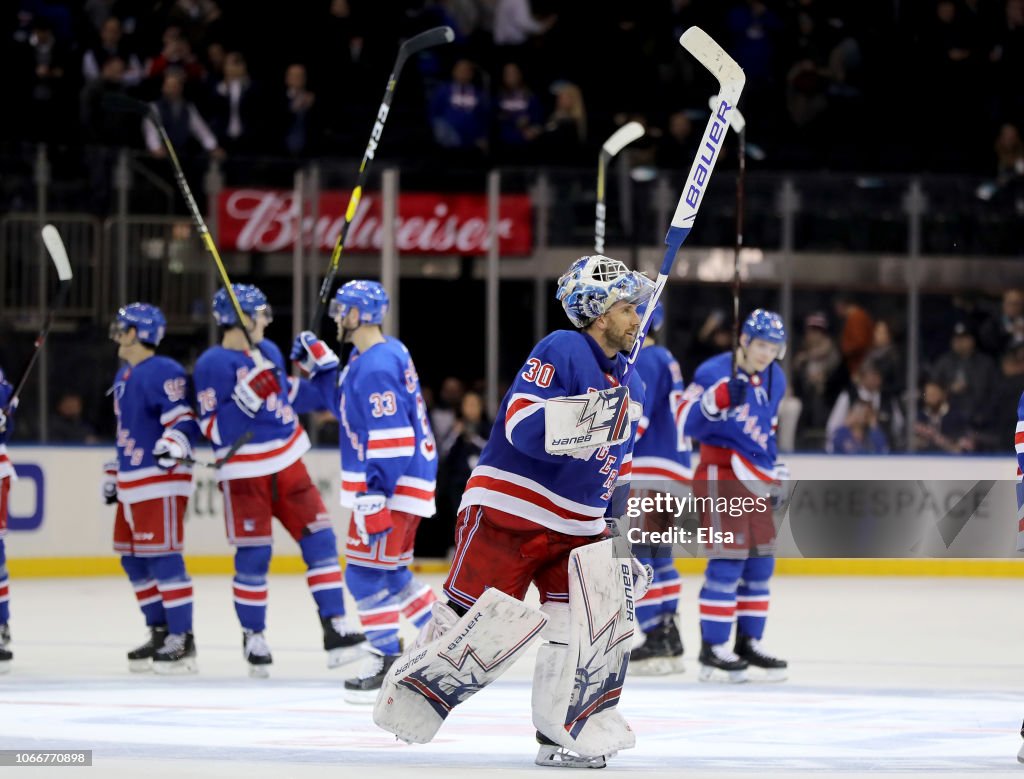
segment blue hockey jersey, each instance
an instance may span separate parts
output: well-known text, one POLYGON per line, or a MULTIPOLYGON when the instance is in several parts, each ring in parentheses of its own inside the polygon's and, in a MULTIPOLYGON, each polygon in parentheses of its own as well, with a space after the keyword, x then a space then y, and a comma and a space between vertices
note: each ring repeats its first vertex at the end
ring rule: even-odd
POLYGON ((627 362, 624 354, 610 360, 592 338, 584 333, 564 330, 549 334, 535 347, 502 402, 489 439, 469 480, 458 511, 477 505, 497 509, 572 536, 590 536, 603 532, 615 488, 628 485, 632 467, 633 444, 643 405, 643 383, 635 371, 628 378, 631 436, 621 444, 601 448, 588 460, 546 453, 544 403, 549 398, 572 396, 619 386, 627 362))
POLYGON ((732 450, 740 462, 734 458, 734 466, 749 472, 736 474, 744 479, 753 478, 768 481, 773 480, 777 451, 776 435, 778 407, 786 391, 785 376, 780 366, 774 362, 763 372, 751 376, 738 368, 737 374, 748 379, 745 402, 722 413, 711 413, 705 395, 709 393, 712 398, 717 387, 731 378, 732 353, 726 352, 709 359, 699 366, 692 382, 684 394, 681 421, 684 434, 703 444, 732 450))
POLYGON ((373 345, 364 354, 354 350, 344 371, 320 371, 312 381, 338 419, 342 479, 340 501, 342 506, 351 507, 356 494, 364 491, 388 495, 387 505, 391 509, 425 517, 434 516, 437 467, 437 449, 415 367, 408 349, 397 339, 387 336, 383 342, 373 345))
MULTIPOLYGON (((8 456, 6 444, 13 430, 13 415, 9 415, 5 431, 0 432, 0 479, 14 476, 14 468, 8 456)), ((13 386, 6 381, 2 368, 0 368, 0 409, 6 409, 14 390, 13 386)))
POLYGON ((643 481, 690 483, 692 479, 690 444, 678 422, 681 414, 684 385, 681 369, 669 350, 662 346, 652 345, 642 349, 637 357, 636 370, 644 385, 644 411, 638 427, 633 459, 632 479, 634 486, 643 481))
POLYGON ((190 445, 194 445, 199 433, 194 410, 190 403, 191 388, 184 367, 168 357, 154 355, 133 366, 125 364, 117 373, 112 390, 117 426, 116 442, 118 465, 117 488, 119 501, 128 504, 170 496, 190 496, 193 488, 191 467, 179 465, 169 470, 158 466, 151 450, 168 429, 178 430, 188 438, 190 445))
POLYGON ((283 391, 270 396, 253 418, 241 409, 231 397, 235 384, 255 366, 255 362, 248 352, 213 346, 201 355, 193 370, 202 432, 212 443, 218 458, 222 457, 234 441, 247 432, 253 433, 251 439, 226 463, 217 472, 218 481, 255 477, 278 473, 299 459, 311 446, 308 436, 300 424, 292 404, 305 401, 298 396, 304 392, 315 393, 314 389, 306 383, 287 377, 283 357, 275 343, 264 339, 256 347, 276 368, 283 391))

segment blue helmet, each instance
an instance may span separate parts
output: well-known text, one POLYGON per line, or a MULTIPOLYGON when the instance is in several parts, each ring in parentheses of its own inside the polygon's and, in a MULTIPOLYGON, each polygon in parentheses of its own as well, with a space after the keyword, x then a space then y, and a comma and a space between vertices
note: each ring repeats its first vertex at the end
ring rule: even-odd
POLYGON ((339 288, 330 304, 329 315, 332 319, 344 318, 352 307, 359 309, 359 321, 361 325, 381 325, 389 307, 389 297, 383 286, 378 282, 366 280, 353 280, 346 283, 339 288))
MULTIPOLYGON (((260 289, 253 285, 243 284, 232 284, 232 289, 239 303, 241 310, 250 317, 254 318, 259 313, 263 313, 268 321, 272 321, 272 312, 266 296, 260 289)), ((226 289, 222 287, 216 293, 212 302, 213 315, 216 322, 223 326, 239 326, 238 316, 226 289)))
POLYGON ((556 296, 573 325, 578 328, 588 327, 593 321, 604 314, 619 300, 640 305, 649 299, 655 288, 654 283, 642 273, 631 271, 621 262, 602 255, 593 255, 580 258, 573 263, 565 274, 559 278, 556 296))
POLYGON ((114 338, 120 333, 126 332, 135 327, 137 339, 141 342, 155 347, 159 345, 166 332, 166 318, 158 307, 148 303, 136 302, 119 308, 115 319, 110 328, 110 337, 114 338))
POLYGON ((781 359, 785 356, 786 348, 786 333, 784 324, 780 315, 774 312, 763 309, 755 309, 748 317, 742 327, 742 333, 747 335, 751 340, 758 339, 781 345, 780 351, 777 359, 781 359))
MULTIPOLYGON (((659 300, 651 314, 649 330, 655 332, 661 329, 664 323, 664 308, 659 300)), ((646 312, 647 305, 646 303, 639 307, 637 312, 642 318, 646 312)))

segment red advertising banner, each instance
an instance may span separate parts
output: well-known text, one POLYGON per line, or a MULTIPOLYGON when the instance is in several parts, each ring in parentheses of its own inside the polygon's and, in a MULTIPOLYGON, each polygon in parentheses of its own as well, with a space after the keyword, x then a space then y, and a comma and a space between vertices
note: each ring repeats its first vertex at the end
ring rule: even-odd
MULTIPOLYGON (((398 250, 403 253, 477 255, 486 253, 488 249, 486 196, 481 194, 409 193, 399 195, 396 235, 398 250)), ((298 227, 293 192, 285 190, 241 188, 222 190, 218 204, 219 229, 218 242, 221 249, 266 252, 289 251, 295 243, 298 227)), ((532 222, 530 197, 524 194, 501 195, 499 211, 499 246, 501 255, 528 255, 532 247, 532 222)), ((302 220, 303 239, 324 251, 332 250, 343 222, 350 192, 328 191, 321 193, 316 221, 308 215, 302 220)), ((379 192, 365 192, 346 236, 345 252, 378 252, 382 242, 382 206, 379 192)))

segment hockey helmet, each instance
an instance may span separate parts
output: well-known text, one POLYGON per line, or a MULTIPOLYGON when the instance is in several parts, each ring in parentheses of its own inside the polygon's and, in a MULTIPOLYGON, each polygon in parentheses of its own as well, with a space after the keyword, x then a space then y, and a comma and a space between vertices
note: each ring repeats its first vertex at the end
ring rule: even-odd
MULTIPOLYGON (((664 323, 664 310, 660 301, 658 301, 651 315, 649 327, 649 331, 656 332, 660 330, 664 323)), ((646 303, 638 308, 638 313, 642 318, 646 312, 647 305, 646 303)))
POLYGON ((381 325, 389 307, 389 297, 383 286, 376 281, 364 280, 353 280, 346 283, 339 288, 330 304, 329 315, 331 319, 343 319, 351 308, 357 308, 359 312, 359 321, 361 325, 381 325))
POLYGON ((742 333, 748 336, 750 340, 759 339, 780 345, 780 350, 777 359, 783 359, 786 351, 786 333, 783 321, 779 314, 765 309, 756 309, 748 316, 742 327, 742 333))
MULTIPOLYGON (((271 308, 264 293, 254 285, 244 284, 232 284, 232 289, 243 313, 254 319, 259 314, 263 314, 269 324, 273 319, 271 308)), ((238 317, 226 288, 222 287, 217 292, 212 300, 213 315, 216 322, 220 325, 228 327, 239 326, 238 317)))
POLYGON ((655 289, 654 283, 642 273, 629 270, 624 263, 601 255, 584 256, 575 261, 559 279, 556 295, 571 322, 578 328, 587 327, 596 319, 605 313, 618 301, 640 304, 648 300, 655 289))
POLYGON ((166 319, 161 310, 155 305, 139 302, 135 302, 119 308, 114 321, 110 327, 110 336, 113 340, 120 334, 135 327, 137 340, 153 347, 157 347, 166 333, 166 319))

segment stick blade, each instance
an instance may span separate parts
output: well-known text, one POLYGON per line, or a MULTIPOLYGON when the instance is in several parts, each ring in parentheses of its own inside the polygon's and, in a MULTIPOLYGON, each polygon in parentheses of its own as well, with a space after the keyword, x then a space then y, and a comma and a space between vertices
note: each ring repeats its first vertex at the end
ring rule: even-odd
POLYGON ((704 31, 700 27, 692 26, 680 36, 679 43, 717 78, 722 88, 720 98, 729 99, 734 103, 745 83, 745 75, 737 63, 704 31))
POLYGON ((642 124, 635 121, 631 121, 620 128, 609 137, 602 146, 602 151, 611 157, 615 156, 626 146, 640 138, 645 134, 645 130, 642 124))
POLYGON ((47 224, 42 229, 41 233, 43 242, 55 266, 60 282, 70 281, 73 275, 67 253, 64 244, 58 231, 52 224, 47 224))
POLYGON ((407 40, 401 45, 406 57, 411 56, 427 48, 453 42, 455 38, 454 30, 448 26, 439 26, 420 33, 407 40))

